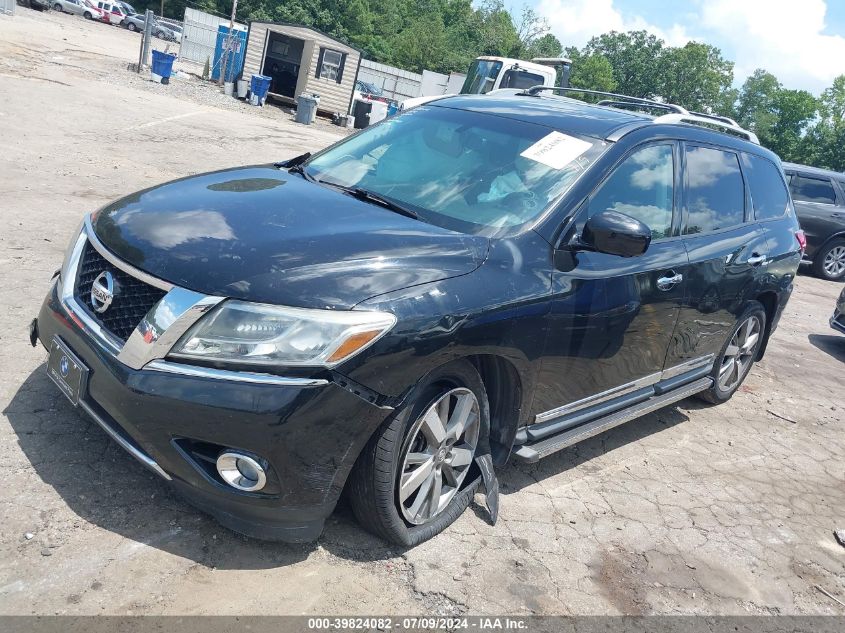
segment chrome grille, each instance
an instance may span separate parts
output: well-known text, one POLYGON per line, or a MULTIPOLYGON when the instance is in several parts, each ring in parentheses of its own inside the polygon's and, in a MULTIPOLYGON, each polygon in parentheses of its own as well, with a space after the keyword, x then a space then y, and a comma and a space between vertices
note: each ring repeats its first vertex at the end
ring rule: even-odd
POLYGON ((90 243, 86 242, 79 264, 74 294, 77 301, 95 321, 125 342, 146 314, 167 292, 140 281, 108 262, 90 243), (110 271, 114 278, 114 298, 105 313, 98 313, 92 309, 90 293, 93 282, 103 271, 110 271))

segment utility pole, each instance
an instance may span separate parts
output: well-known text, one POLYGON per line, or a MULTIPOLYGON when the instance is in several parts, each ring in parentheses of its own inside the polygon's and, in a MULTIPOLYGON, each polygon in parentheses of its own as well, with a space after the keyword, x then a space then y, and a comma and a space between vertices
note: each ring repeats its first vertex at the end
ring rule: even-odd
POLYGON ((223 43, 222 58, 221 71, 219 76, 218 85, 222 86, 225 80, 228 59, 232 45, 232 38, 238 2, 238 0, 234 0, 230 20, 228 33, 223 43))
POLYGON ((163 12, 164 12, 164 8, 165 0, 161 0, 160 5, 160 16, 158 17, 164 17, 163 12))

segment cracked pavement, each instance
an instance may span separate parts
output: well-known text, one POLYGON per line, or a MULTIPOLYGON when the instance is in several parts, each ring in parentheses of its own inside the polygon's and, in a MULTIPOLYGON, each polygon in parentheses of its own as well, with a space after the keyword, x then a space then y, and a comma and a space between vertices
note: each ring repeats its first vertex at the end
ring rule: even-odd
POLYGON ((533 465, 511 464, 499 471, 502 492, 498 525, 488 525, 482 505, 476 504, 441 536, 406 552, 384 544, 357 527, 348 508, 339 506, 316 545, 293 546, 253 541, 235 535, 189 507, 73 409, 45 377, 45 351, 29 347, 25 327, 36 312, 72 232, 81 215, 122 194, 172 178, 231 165, 277 160, 324 146, 339 136, 330 126, 300 127, 282 113, 213 106, 216 87, 192 85, 190 91, 151 84, 125 70, 137 55, 137 35, 58 13, 41 15, 19 7, 17 17, 0 19, 0 69, 4 98, 0 104, 0 210, 5 226, 0 238, 2 320, 0 348, 0 614, 285 614, 289 613, 382 614, 845 614, 845 609, 818 588, 845 602, 845 549, 834 540, 833 529, 845 527, 845 339, 826 325, 841 286, 802 275, 766 357, 731 402, 716 408, 691 399, 618 428, 533 465), (197 102, 204 89, 209 102, 197 102))

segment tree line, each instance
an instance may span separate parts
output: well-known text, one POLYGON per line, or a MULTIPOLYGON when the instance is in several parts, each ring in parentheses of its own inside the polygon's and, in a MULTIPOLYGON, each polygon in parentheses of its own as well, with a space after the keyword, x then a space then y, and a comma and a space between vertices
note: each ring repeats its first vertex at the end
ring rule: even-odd
MULTIPOLYGON (((716 113, 736 119, 741 125, 755 132, 762 143, 785 160, 845 171, 845 75, 841 75, 819 96, 783 86, 775 76, 763 69, 756 70, 738 89, 734 87, 734 63, 724 58, 719 48, 699 41, 676 47, 645 31, 609 32, 593 37, 583 48, 565 47, 549 30, 548 22, 528 6, 512 14, 501 0, 485 0, 474 5, 470 0, 238 0, 238 20, 289 21, 309 25, 362 49, 368 59, 413 71, 465 72, 476 55, 495 55, 519 58, 566 56, 573 60, 570 85, 674 103, 691 110, 716 113)), ((186 5, 226 16, 231 12, 232 0, 164 0, 164 15, 182 19, 186 5)), ((134 4, 139 10, 147 5, 158 13, 160 0, 140 0, 134 4)))

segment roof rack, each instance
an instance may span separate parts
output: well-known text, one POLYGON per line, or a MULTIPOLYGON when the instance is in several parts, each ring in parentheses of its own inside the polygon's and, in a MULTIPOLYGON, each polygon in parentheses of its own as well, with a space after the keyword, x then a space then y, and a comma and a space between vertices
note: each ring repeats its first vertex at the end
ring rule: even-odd
POLYGON ((638 106, 668 111, 668 113, 655 117, 654 122, 674 124, 682 123, 717 128, 746 139, 758 145, 760 140, 754 133, 741 127, 736 121, 728 117, 686 110, 682 106, 615 93, 570 87, 559 87, 538 85, 530 88, 522 94, 529 96, 535 96, 544 91, 559 93, 574 92, 611 98, 599 101, 597 105, 626 109, 638 106))
POLYGON ((759 145, 759 140, 756 134, 739 126, 736 122, 729 123, 725 121, 726 117, 690 113, 686 114, 672 113, 654 118, 654 123, 682 124, 686 123, 696 125, 703 125, 707 127, 715 127, 745 139, 751 142, 759 145))

